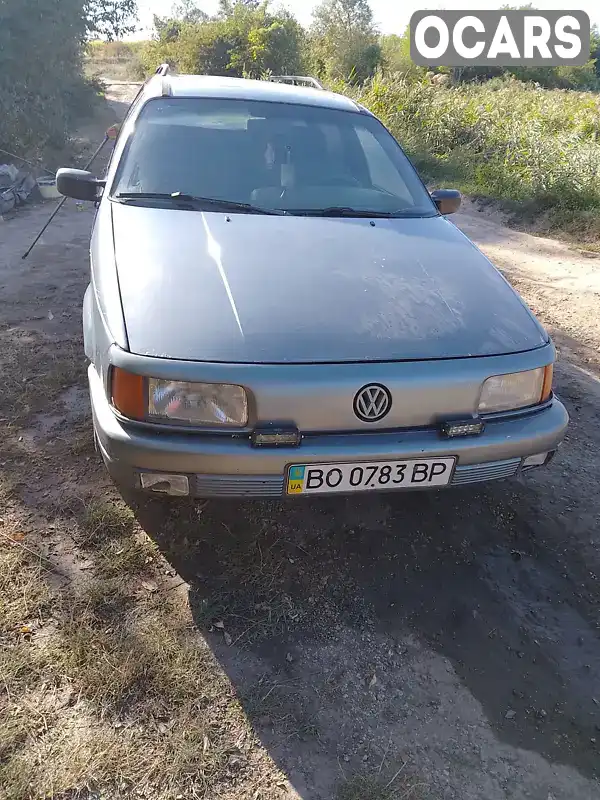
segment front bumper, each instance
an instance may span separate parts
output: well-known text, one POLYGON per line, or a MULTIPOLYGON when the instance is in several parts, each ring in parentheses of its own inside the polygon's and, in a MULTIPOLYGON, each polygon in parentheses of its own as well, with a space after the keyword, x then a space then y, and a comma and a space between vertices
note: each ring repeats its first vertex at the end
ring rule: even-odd
POLYGON ((452 485, 456 486, 515 476, 520 471, 523 459, 537 454, 554 452, 565 435, 569 419, 565 408, 556 397, 550 405, 534 413, 488 422, 484 434, 476 437, 447 439, 434 429, 362 434, 322 434, 305 436, 300 447, 265 449, 253 448, 248 439, 149 430, 143 427, 122 423, 113 413, 96 370, 91 365, 88 372, 94 424, 100 451, 111 475, 118 484, 140 489, 140 473, 157 473, 188 476, 189 494, 196 497, 282 497, 287 466, 293 464, 404 460, 455 455, 458 459, 452 485))

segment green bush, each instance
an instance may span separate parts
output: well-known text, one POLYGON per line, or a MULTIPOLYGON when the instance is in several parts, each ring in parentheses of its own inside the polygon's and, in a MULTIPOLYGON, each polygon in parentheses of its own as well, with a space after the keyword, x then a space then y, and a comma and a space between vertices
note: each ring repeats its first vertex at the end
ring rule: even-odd
POLYGON ((383 119, 428 179, 435 182, 445 181, 471 193, 496 199, 510 206, 517 204, 529 215, 544 215, 547 227, 590 236, 600 236, 600 94, 543 88, 510 79, 495 79, 483 84, 441 84, 430 76, 419 80, 378 76, 358 90, 350 86, 340 87, 383 119))
POLYGON ((164 20, 161 25, 160 38, 147 44, 138 52, 147 74, 152 73, 160 63, 169 63, 183 73, 226 75, 237 77, 259 78, 267 72, 295 74, 302 69, 304 31, 293 16, 284 10, 272 11, 265 2, 257 7, 237 2, 228 14, 199 23, 180 20, 164 20))
POLYGON ((84 105, 90 103, 90 92, 81 75, 81 47, 86 33, 86 24, 82 11, 82 0, 1 0, 0 5, 0 146, 20 154, 26 152, 39 154, 50 148, 58 148, 62 146, 76 116, 84 105))

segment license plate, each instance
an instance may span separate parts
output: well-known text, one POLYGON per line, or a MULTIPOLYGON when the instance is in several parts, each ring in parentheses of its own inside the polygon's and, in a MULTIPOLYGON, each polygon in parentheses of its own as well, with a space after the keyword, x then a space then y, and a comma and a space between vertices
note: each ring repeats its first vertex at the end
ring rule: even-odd
POLYGON ((447 486, 451 481, 456 461, 456 457, 444 457, 440 458, 400 461, 299 465, 289 466, 287 481, 287 495, 341 493, 347 493, 380 490, 391 490, 447 486))

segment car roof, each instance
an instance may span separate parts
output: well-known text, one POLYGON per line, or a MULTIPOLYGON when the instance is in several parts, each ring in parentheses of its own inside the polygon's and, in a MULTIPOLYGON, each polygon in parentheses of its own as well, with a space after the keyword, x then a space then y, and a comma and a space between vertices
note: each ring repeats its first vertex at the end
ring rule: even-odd
POLYGON ((224 98, 304 105, 367 113, 363 107, 346 96, 323 90, 275 82, 205 75, 184 75, 170 74, 166 76, 157 75, 150 79, 144 92, 147 98, 161 96, 168 96, 176 98, 224 98))

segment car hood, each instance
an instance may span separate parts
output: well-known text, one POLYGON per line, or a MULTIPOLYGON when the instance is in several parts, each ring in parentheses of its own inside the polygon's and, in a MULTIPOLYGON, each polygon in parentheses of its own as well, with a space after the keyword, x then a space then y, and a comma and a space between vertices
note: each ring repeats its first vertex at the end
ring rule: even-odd
POLYGON ((115 252, 129 347, 136 354, 185 360, 245 363, 292 363, 412 360, 496 355, 535 349, 547 342, 547 336, 523 302, 489 261, 454 225, 444 218, 374 220, 211 213, 112 204, 115 252))

